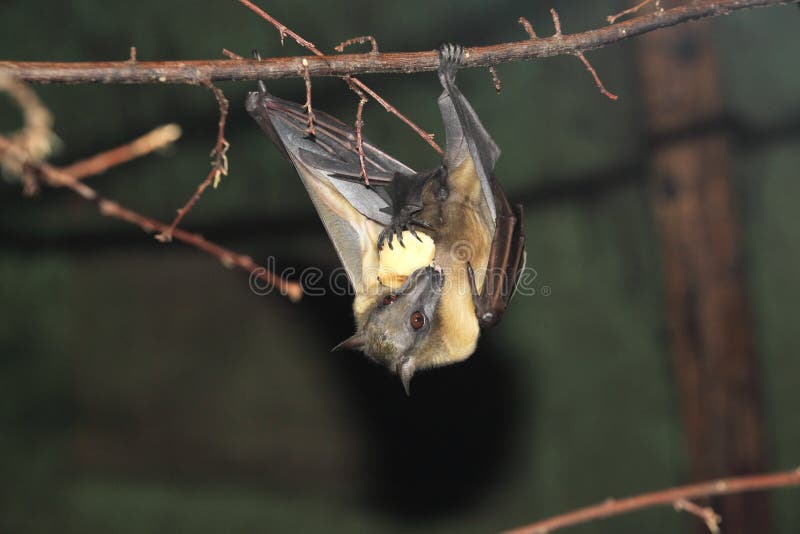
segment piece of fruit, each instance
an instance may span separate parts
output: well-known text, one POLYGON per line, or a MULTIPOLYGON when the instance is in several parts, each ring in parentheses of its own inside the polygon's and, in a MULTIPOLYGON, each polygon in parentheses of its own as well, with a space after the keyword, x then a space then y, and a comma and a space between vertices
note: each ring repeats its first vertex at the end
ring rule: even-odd
POLYGON ((391 248, 387 242, 379 252, 379 263, 378 280, 384 285, 392 289, 397 289, 403 285, 410 274, 419 269, 431 264, 435 256, 435 245, 432 238, 423 232, 417 232, 419 240, 409 231, 404 231, 401 236, 404 246, 401 246, 396 237, 392 235, 391 248))

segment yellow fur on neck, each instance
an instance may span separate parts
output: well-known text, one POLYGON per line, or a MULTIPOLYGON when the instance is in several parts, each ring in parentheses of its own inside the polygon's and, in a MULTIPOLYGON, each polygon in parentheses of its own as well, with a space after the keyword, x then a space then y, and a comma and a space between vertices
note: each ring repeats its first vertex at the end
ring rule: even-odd
POLYGON ((467 267, 467 261, 473 266, 478 292, 483 287, 493 234, 487 230, 487 220, 490 216, 484 206, 483 193, 471 158, 467 158, 458 167, 450 172, 447 179, 450 195, 443 209, 444 226, 448 231, 437 236, 441 241, 437 245, 436 261, 445 271, 445 285, 439 306, 438 315, 441 331, 459 334, 442 336, 441 343, 443 350, 433 356, 432 366, 463 361, 475 351, 480 331, 473 300, 467 267))

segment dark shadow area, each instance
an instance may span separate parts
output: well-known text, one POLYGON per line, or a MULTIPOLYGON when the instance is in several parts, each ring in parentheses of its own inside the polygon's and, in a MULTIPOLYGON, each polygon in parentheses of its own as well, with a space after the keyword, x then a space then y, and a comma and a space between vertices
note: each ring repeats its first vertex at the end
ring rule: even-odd
MULTIPOLYGON (((355 417, 362 428, 360 434, 367 444, 361 449, 368 451, 364 499, 378 510, 408 522, 439 517, 467 509, 491 493, 511 471, 522 436, 518 433, 520 412, 519 387, 512 364, 514 356, 507 353, 489 331, 482 334, 477 352, 464 362, 444 368, 418 372, 413 379, 410 398, 406 396, 398 378, 383 368, 368 361, 360 353, 343 352, 330 360, 340 376, 342 393, 347 396, 355 417)), ((354 330, 350 299, 346 297, 308 298, 303 310, 314 314, 321 330, 315 334, 331 340, 331 345, 348 336, 354 330)))

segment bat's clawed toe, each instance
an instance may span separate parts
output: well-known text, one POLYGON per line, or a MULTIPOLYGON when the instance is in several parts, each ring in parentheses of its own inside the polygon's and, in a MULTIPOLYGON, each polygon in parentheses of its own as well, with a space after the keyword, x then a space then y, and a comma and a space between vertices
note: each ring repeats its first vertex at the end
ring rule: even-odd
POLYGON ((463 46, 449 43, 445 43, 439 48, 438 52, 440 64, 439 69, 440 75, 444 75, 451 78, 455 76, 456 71, 464 64, 465 54, 465 50, 463 46))
POLYGON ((400 245, 404 246, 402 241, 401 230, 396 224, 390 224, 379 234, 377 247, 380 251, 386 244, 390 250, 394 250, 393 243, 396 234, 397 240, 400 245))
MULTIPOLYGON (((379 235, 377 243, 377 247, 379 250, 383 248, 384 244, 388 245, 389 249, 393 251, 393 241, 396 239, 400 246, 405 248, 402 235, 407 231, 420 242, 424 242, 418 233, 417 228, 421 228, 427 230, 428 232, 435 233, 435 228, 426 221, 414 218, 412 214, 406 212, 394 217, 392 221, 379 235)), ((420 211, 416 209, 413 213, 420 211)))
POLYGON ((377 245, 378 250, 383 250, 384 245, 388 245, 391 251, 393 249, 391 244, 391 240, 387 240, 387 232, 385 228, 379 235, 377 245))
POLYGON ((436 231, 434 227, 429 223, 427 221, 421 220, 413 220, 412 222, 413 224, 431 232, 435 232, 436 231))

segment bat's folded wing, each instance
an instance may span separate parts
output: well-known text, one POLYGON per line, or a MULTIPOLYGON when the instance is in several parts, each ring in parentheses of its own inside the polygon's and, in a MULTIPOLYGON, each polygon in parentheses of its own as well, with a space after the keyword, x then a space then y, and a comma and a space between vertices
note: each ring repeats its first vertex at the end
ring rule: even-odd
POLYGON ((308 132, 308 115, 301 105, 275 97, 266 92, 253 92, 248 95, 246 106, 248 111, 283 154, 296 168, 334 245, 356 293, 366 291, 374 274, 367 271, 377 267, 376 235, 391 221, 390 197, 383 186, 389 183, 396 174, 413 174, 413 170, 367 142, 363 141, 364 165, 372 187, 365 186, 361 177, 361 165, 356 146, 356 132, 350 127, 321 111, 315 111, 314 134, 308 132))
POLYGON ((439 97, 438 104, 443 118, 447 143, 447 150, 444 156, 445 164, 454 169, 465 157, 471 157, 480 181, 486 203, 493 220, 496 218, 495 200, 493 196, 491 183, 493 179, 495 165, 500 155, 500 150, 483 126, 475 111, 452 80, 446 79, 443 83, 446 89, 444 93, 439 97))
MULTIPOLYGON (((314 111, 314 135, 309 134, 308 116, 302 105, 275 97, 269 93, 253 92, 247 98, 247 109, 282 152, 285 157, 295 164, 299 161, 329 181, 360 212, 368 218, 385 225, 390 222, 389 195, 380 187, 366 187, 363 183, 360 160, 356 145, 356 131, 333 117, 321 111, 314 111)), ((363 140, 364 166, 371 184, 379 186, 389 184, 396 173, 413 174, 413 170, 368 142, 363 140)))

